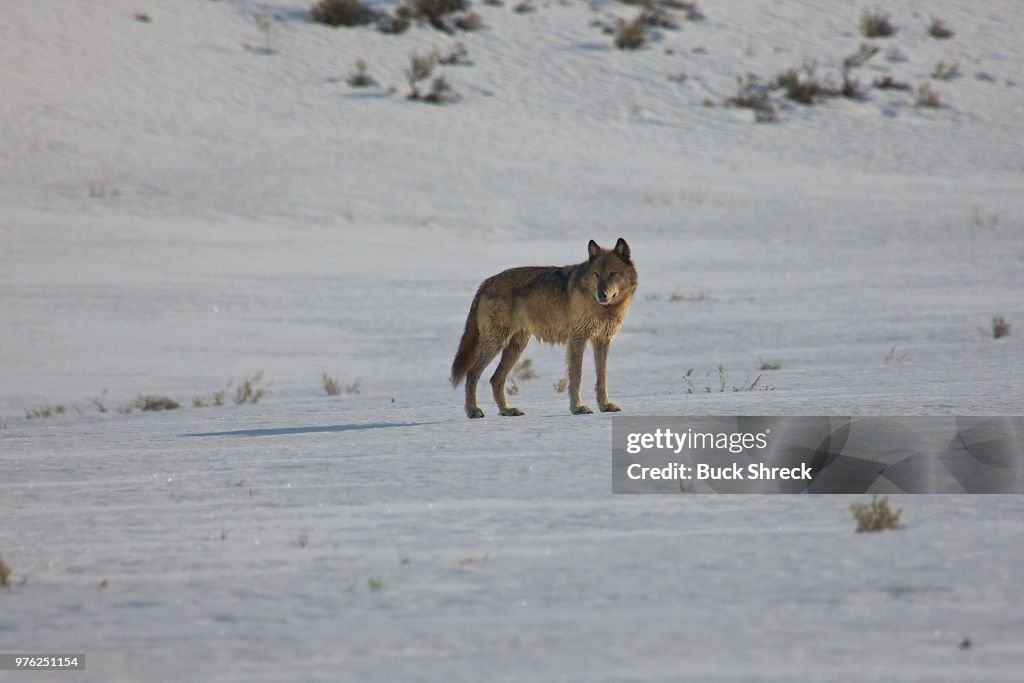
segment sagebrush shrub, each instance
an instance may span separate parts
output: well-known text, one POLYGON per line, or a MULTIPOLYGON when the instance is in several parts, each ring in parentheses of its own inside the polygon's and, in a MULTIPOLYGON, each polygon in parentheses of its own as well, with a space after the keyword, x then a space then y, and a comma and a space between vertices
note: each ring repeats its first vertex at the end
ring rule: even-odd
POLYGON ((631 20, 618 19, 615 34, 614 43, 617 48, 624 50, 633 50, 638 49, 643 46, 646 40, 646 20, 645 13, 642 12, 631 20))
POLYGON ((865 37, 876 38, 891 36, 897 31, 890 21, 889 15, 878 11, 873 12, 865 11, 861 16, 859 25, 861 32, 865 37))
POLYGON ((250 376, 246 376, 236 389, 234 400, 235 404, 240 405, 248 403, 255 404, 266 395, 267 390, 258 386, 262 380, 264 374, 262 369, 250 376))
POLYGON ((410 27, 410 17, 399 15, 394 16, 384 13, 379 16, 377 22, 377 28, 381 33, 398 35, 403 33, 410 27))
POLYGON ((139 394, 132 402, 131 407, 143 411, 153 411, 172 410, 180 408, 180 404, 176 401, 166 396, 139 394))
POLYGON ((1010 331, 1010 325, 1006 321, 1003 316, 997 316, 993 318, 992 324, 993 338, 998 339, 1009 335, 1010 331))
POLYGON ((857 522, 856 533, 883 531, 898 528, 902 510, 893 511, 889 506, 888 497, 880 498, 873 496, 871 502, 867 504, 857 503, 851 504, 849 509, 857 522))
POLYGON ((456 17, 455 22, 454 21, 456 27, 463 31, 470 32, 480 30, 483 26, 483 21, 480 15, 476 11, 456 17))
POLYGON ((369 87, 377 84, 375 80, 369 75, 367 63, 364 60, 360 59, 356 61, 356 70, 350 74, 347 79, 347 83, 352 87, 369 87))
POLYGON ((816 76, 816 64, 806 62, 800 70, 790 68, 778 76, 775 82, 775 86, 784 90, 786 97, 800 103, 809 105, 817 102, 821 96, 836 96, 839 92, 820 81, 816 76))
POLYGON ((418 88, 418 83, 429 78, 438 59, 438 53, 435 51, 425 55, 421 55, 415 52, 411 54, 409 67, 405 71, 406 79, 410 88, 409 99, 417 100, 421 98, 418 88))
POLYGON ((931 75, 934 78, 938 80, 951 80, 960 76, 960 66, 956 63, 947 63, 943 61, 939 61, 933 68, 931 75))
POLYGON ((431 90, 422 98, 424 102, 435 104, 445 104, 455 101, 457 97, 455 92, 450 85, 444 75, 440 75, 433 80, 431 86, 431 90))
POLYGON ((908 91, 913 88, 907 83, 894 80, 890 74, 874 80, 873 86, 880 89, 890 89, 904 91, 908 91))
POLYGON ((941 104, 940 94, 927 83, 921 83, 915 92, 915 105, 919 107, 928 108, 939 108, 941 104))
POLYGON ((374 13, 363 5, 361 0, 318 0, 310 9, 310 14, 314 21, 334 27, 343 26, 354 26, 370 22, 374 17, 374 13))
POLYGON ((422 20, 436 21, 447 15, 467 9, 467 4, 465 0, 407 0, 399 14, 422 20))
POLYGON ((944 22, 938 19, 933 19, 928 30, 928 34, 933 37, 939 39, 948 39, 955 35, 954 32, 947 27, 944 22))

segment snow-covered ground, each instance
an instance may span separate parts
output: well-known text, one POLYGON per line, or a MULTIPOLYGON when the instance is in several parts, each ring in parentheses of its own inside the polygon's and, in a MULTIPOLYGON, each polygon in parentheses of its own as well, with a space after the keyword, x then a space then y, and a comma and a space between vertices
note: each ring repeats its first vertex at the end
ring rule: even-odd
POLYGON ((908 93, 868 89, 867 99, 805 107, 782 100, 776 123, 755 125, 750 111, 722 106, 745 73, 766 79, 813 59, 821 76, 836 79, 843 58, 857 50, 860 7, 838 1, 706 2, 704 20, 657 32, 643 51, 619 52, 593 22, 637 13, 621 3, 537 3, 533 14, 479 4, 485 30, 449 36, 425 25, 391 37, 367 27, 333 30, 308 21, 305 2, 225 0, 66 2, 7 0, 0 37, 0 554, 13 570, 12 587, 0 590, 0 650, 85 652, 87 671, 36 676, 41 680, 139 681, 382 680, 1018 681, 1024 668, 1024 500, 1010 496, 901 496, 902 530, 855 536, 846 496, 611 496, 611 416, 571 416, 553 385, 562 375, 562 350, 530 345, 537 378, 519 383, 520 419, 498 418, 484 386, 479 392, 485 420, 467 421, 446 377, 478 281, 508 266, 581 262, 588 241, 630 240, 642 284, 610 362, 611 396, 629 415, 1020 414, 1024 403, 1022 331, 992 339, 993 315, 1024 328, 1024 11, 1016 2, 888 2, 898 33, 856 75, 865 85, 886 73, 914 85, 930 80, 948 106, 921 110, 908 93), (462 40, 471 64, 442 68, 462 99, 442 107, 405 100, 404 70, 412 50, 447 49, 462 40), (239 380, 261 369, 270 393, 256 405, 231 404, 239 380), (119 413, 138 393, 168 395, 184 404, 179 411, 119 413), (353 90, 344 81, 360 58, 380 87, 353 90), (271 15, 273 54, 262 54, 255 14, 271 15), (320 377, 326 372, 361 392, 327 398, 320 377), (959 63, 962 76, 945 82, 928 78, 937 61, 959 63), (191 407, 231 381, 227 406, 191 407), (944 42, 925 33, 933 16, 957 32, 944 42), (27 420, 25 411, 60 404, 65 415, 27 420), (730 391, 760 375, 759 391, 730 391))

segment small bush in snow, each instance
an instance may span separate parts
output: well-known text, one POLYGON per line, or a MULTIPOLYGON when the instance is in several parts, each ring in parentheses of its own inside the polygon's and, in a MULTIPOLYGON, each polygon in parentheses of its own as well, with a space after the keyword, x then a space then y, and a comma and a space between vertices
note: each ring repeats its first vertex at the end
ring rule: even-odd
POLYGON ((661 0, 660 4, 665 8, 674 9, 679 9, 685 12, 687 20, 692 21, 702 21, 705 17, 695 1, 683 0, 661 0))
POLYGON ((326 373, 323 373, 322 378, 323 386, 325 391, 328 396, 359 394, 361 390, 360 385, 358 381, 347 385, 340 382, 326 373))
POLYGON ((844 70, 842 74, 843 81, 839 93, 844 97, 851 99, 861 99, 863 96, 863 91, 860 84, 860 81, 853 77, 849 70, 844 70))
POLYGON ((132 402, 132 407, 142 411, 153 411, 172 410, 180 408, 180 404, 176 401, 166 396, 150 395, 139 394, 132 402))
POLYGON ((532 4, 531 0, 523 0, 513 7, 513 11, 517 13, 523 14, 532 13, 536 11, 536 7, 532 4))
POLYGON ((862 43, 857 52, 844 58, 842 65, 842 76, 843 82, 839 92, 844 97, 855 99, 860 99, 863 94, 860 83, 852 74, 853 69, 863 66, 879 52, 879 47, 866 43, 862 43))
POLYGON ((760 107, 753 109, 755 123, 770 123, 776 121, 778 117, 778 112, 774 104, 769 102, 767 106, 760 107))
POLYGON ((680 10, 684 12, 688 21, 697 21, 701 20, 705 17, 698 7, 696 2, 692 2, 687 0, 618 0, 624 4, 634 6, 641 6, 650 11, 660 12, 665 13, 664 10, 680 10))
MULTIPOLYGON (((741 76, 736 76, 736 95, 725 100, 726 103, 739 108, 754 110, 754 121, 758 123, 769 123, 775 120, 778 114, 768 92, 768 87, 759 81, 757 76, 748 73, 745 78, 741 76)), ((709 106, 708 99, 704 105, 709 106)))
POLYGON ((811 105, 816 103, 821 97, 838 95, 840 92, 819 80, 816 76, 816 65, 811 62, 803 65, 799 70, 791 68, 779 75, 774 82, 774 86, 783 90, 787 98, 803 104, 811 105))
POLYGON ((892 511, 889 506, 887 497, 880 499, 875 495, 869 504, 855 503, 850 505, 849 509, 857 522, 856 533, 873 532, 895 529, 899 526, 901 510, 892 511))
POLYGON ((921 83, 915 92, 915 106, 926 108, 939 108, 941 104, 940 96, 938 92, 932 88, 930 84, 926 83, 921 83))
POLYGON ((616 25, 614 43, 616 47, 622 50, 633 50, 638 49, 643 46, 646 40, 646 22, 645 13, 642 12, 631 20, 626 20, 619 18, 616 25))
POLYGON ((961 72, 958 64, 954 63, 948 63, 941 61, 934 66, 931 74, 932 78, 939 80, 951 80, 958 77, 961 72))
POLYGON ((367 87, 377 85, 376 81, 368 74, 367 68, 367 64, 364 60, 360 59, 356 62, 356 70, 348 76, 347 83, 352 87, 367 87))
POLYGON ((422 98, 424 102, 435 104, 447 104, 455 101, 458 97, 443 74, 434 79, 431 85, 431 90, 422 98))
POLYGON ((368 23, 374 19, 374 13, 363 5, 361 0, 318 0, 310 9, 311 16, 314 21, 334 27, 343 26, 353 26, 368 23))
POLYGON ((32 419, 49 418, 58 415, 62 415, 66 413, 66 408, 63 404, 52 406, 46 405, 26 410, 26 419, 32 419))
POLYGON ((99 396, 95 396, 90 398, 89 400, 100 413, 106 413, 108 409, 105 403, 106 393, 107 395, 107 389, 104 389, 99 396))
POLYGON ((897 353, 897 348, 894 344, 885 359, 885 364, 898 364, 907 361, 910 357, 910 352, 908 351, 901 353, 897 353))
POLYGON ((1009 335, 1010 331, 1010 326, 1001 315, 993 318, 992 325, 992 329, 993 337, 996 339, 1009 335))
POLYGON ((257 50, 265 54, 274 54, 273 44, 274 38, 274 25, 272 15, 265 13, 258 13, 253 17, 256 25, 260 32, 263 39, 263 45, 257 50))
POLYGON ((467 64, 466 58, 468 55, 468 50, 462 42, 456 42, 452 47, 445 55, 436 57, 438 63, 445 65, 450 65, 467 64))
POLYGON ((674 30, 679 28, 678 24, 670 13, 663 9, 655 6, 649 6, 642 11, 641 15, 646 26, 653 28, 661 28, 670 30, 674 30))
POLYGON ((239 405, 248 403, 255 404, 266 395, 267 391, 266 389, 258 387, 263 378, 263 371, 261 370, 250 376, 246 376, 236 389, 236 393, 234 398, 234 402, 239 405))
POLYGON ((398 15, 411 19, 428 22, 441 30, 452 32, 443 22, 443 18, 453 13, 464 11, 467 7, 466 0, 405 0, 404 4, 398 8, 398 15))
POLYGON ((857 52, 850 55, 843 60, 843 70, 849 70, 855 68, 861 67, 877 54, 880 49, 879 47, 868 43, 862 43, 857 52))
POLYGON ((113 182, 114 169, 108 168, 99 169, 97 176, 89 181, 87 187, 87 194, 90 198, 97 199, 104 199, 117 196, 119 193, 113 182))
POLYGON ((556 392, 561 394, 567 391, 568 382, 568 378, 563 376, 557 382, 553 383, 553 387, 556 392))
POLYGON ((533 379, 537 376, 532 365, 532 360, 528 359, 524 359, 515 366, 511 373, 506 390, 506 393, 511 396, 516 396, 519 392, 518 382, 533 379))
POLYGON ((955 36, 954 32, 947 27, 944 22, 938 19, 933 19, 928 30, 928 35, 938 39, 947 39, 955 36))
MULTIPOLYGON (((762 386, 760 383, 763 373, 757 375, 753 381, 731 386, 731 392, 740 392, 773 391, 775 388, 768 386, 762 386)), ((726 378, 726 373, 722 364, 717 365, 718 378, 717 385, 713 388, 711 384, 705 384, 704 389, 704 393, 725 393, 729 387, 726 378)), ((687 387, 686 393, 690 395, 700 393, 693 383, 694 368, 690 368, 684 376, 684 381, 687 387)), ((710 371, 706 376, 710 382, 710 371)))
POLYGON ((693 293, 688 293, 678 290, 673 291, 669 296, 668 300, 671 302, 677 302, 681 301, 688 302, 694 302, 705 301, 708 297, 706 293, 699 289, 693 293))
POLYGON ((885 57, 887 61, 894 62, 904 62, 908 61, 907 56, 903 53, 896 46, 892 46, 886 50, 885 57))
POLYGON ((887 75, 877 79, 873 82, 873 86, 879 89, 890 89, 902 91, 908 91, 912 89, 908 83, 896 81, 891 75, 887 75))
POLYGON ((419 9, 421 14, 428 17, 447 15, 467 9, 467 2, 464 0, 415 0, 416 4, 419 9))
POLYGON ((410 63, 405 72, 407 82, 410 88, 409 99, 417 100, 421 98, 417 84, 421 81, 428 79, 431 75, 438 58, 436 51, 425 55, 421 55, 414 52, 410 57, 410 63))
POLYGON ((875 12, 865 11, 861 16, 859 25, 861 33, 866 37, 871 38, 876 38, 892 36, 896 31, 895 27, 890 22, 889 15, 876 10, 875 12))
POLYGON ((454 23, 457 28, 464 31, 469 32, 480 30, 483 26, 483 22, 481 17, 476 11, 456 17, 454 23))
POLYGON ((225 404, 227 391, 226 389, 222 389, 215 392, 208 397, 199 396, 193 397, 192 406, 197 408, 218 406, 222 406, 225 404))
POLYGON ((524 359, 516 365, 512 372, 512 376, 520 381, 526 381, 537 377, 535 370, 533 368, 531 359, 524 359))
POLYGON ((382 13, 378 18, 377 23, 377 28, 381 33, 398 35, 403 33, 410 27, 410 20, 408 17, 399 15, 395 16, 386 13, 382 13))
POLYGON ((0 586, 6 587, 10 585, 10 577, 12 572, 10 568, 4 561, 1 555, 0 558, 0 586))

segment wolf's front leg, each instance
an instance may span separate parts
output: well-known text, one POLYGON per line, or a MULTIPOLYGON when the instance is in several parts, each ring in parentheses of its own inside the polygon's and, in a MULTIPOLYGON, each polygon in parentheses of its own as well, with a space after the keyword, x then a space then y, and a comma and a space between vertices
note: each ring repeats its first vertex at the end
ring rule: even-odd
POLYGON ((573 414, 589 414, 593 411, 580 401, 580 390, 582 374, 583 357, 587 341, 585 338, 572 338, 569 343, 567 353, 567 360, 569 379, 569 388, 570 410, 573 414))
POLYGON ((595 365, 597 377, 596 390, 596 396, 601 412, 619 412, 620 408, 616 404, 611 402, 608 396, 607 389, 607 361, 610 344, 610 340, 595 340, 592 342, 594 353, 595 365))

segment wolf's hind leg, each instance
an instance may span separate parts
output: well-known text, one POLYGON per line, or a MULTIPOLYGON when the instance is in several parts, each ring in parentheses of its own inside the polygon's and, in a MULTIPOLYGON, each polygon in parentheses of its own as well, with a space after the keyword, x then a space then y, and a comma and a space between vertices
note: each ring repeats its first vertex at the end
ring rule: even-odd
POLYGON ((465 382, 465 411, 468 418, 484 418, 484 412, 477 406, 476 395, 477 384, 483 372, 501 348, 499 343, 491 340, 484 340, 482 344, 479 360, 468 370, 465 382))
POLYGON ((580 398, 580 388, 582 377, 583 356, 587 342, 586 338, 572 337, 569 342, 567 352, 567 360, 569 380, 569 389, 570 411, 574 414, 589 414, 593 412, 590 408, 582 404, 580 398))
POLYGON ((610 344, 610 340, 594 340, 592 343, 594 354, 595 366, 597 378, 596 389, 596 396, 599 407, 602 412, 619 412, 620 408, 614 403, 610 401, 607 391, 607 361, 610 344))
POLYGON ((494 399, 499 408, 500 414, 504 416, 520 416, 525 414, 517 408, 509 406, 506 398, 505 385, 507 377, 515 365, 529 341, 529 335, 522 333, 517 333, 512 336, 505 347, 497 369, 490 379, 494 399))

